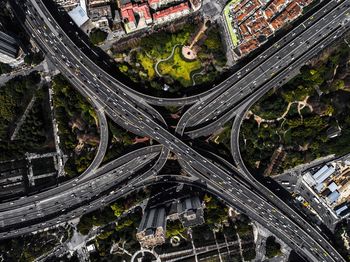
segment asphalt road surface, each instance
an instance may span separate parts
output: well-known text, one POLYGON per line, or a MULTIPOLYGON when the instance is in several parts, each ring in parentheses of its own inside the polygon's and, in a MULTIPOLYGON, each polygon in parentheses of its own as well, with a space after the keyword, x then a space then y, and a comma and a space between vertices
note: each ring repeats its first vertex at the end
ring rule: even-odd
MULTIPOLYGON (((88 181, 81 180, 60 191, 58 195, 45 197, 38 203, 16 204, 16 208, 2 211, 0 205, 0 237, 6 237, 35 230, 39 224, 43 227, 48 226, 37 221, 55 221, 82 215, 93 201, 105 203, 105 192, 114 185, 119 187, 117 193, 112 193, 113 198, 120 197, 149 181, 153 182, 157 180, 157 175, 169 151, 173 152, 186 163, 189 171, 195 170, 197 176, 208 189, 224 200, 230 205, 238 208, 263 225, 297 251, 313 261, 344 261, 329 242, 306 221, 299 217, 290 209, 283 210, 285 205, 282 201, 277 204, 270 200, 275 196, 266 196, 255 190, 254 181, 245 179, 240 170, 237 172, 225 170, 201 155, 179 138, 168 131, 165 122, 155 110, 120 83, 114 80, 85 56, 60 28, 41 2, 26 1, 21 8, 27 8, 25 25, 43 51, 82 94, 88 98, 95 99, 115 122, 124 126, 126 123, 139 133, 147 135, 160 143, 160 151, 137 158, 104 173, 103 166, 100 175, 92 175, 88 181), (154 166, 139 174, 135 173, 155 160, 154 166), (61 211, 65 214, 58 216, 61 211)), ((329 1, 339 6, 325 11, 322 18, 327 19, 327 25, 319 22, 313 24, 304 30, 311 30, 305 37, 313 33, 314 38, 304 38, 297 43, 294 38, 287 44, 299 45, 298 49, 282 48, 280 52, 287 59, 280 59, 275 55, 279 61, 273 64, 266 56, 264 64, 253 70, 255 76, 254 81, 250 73, 242 77, 238 86, 231 88, 230 80, 222 85, 228 90, 212 93, 220 96, 214 100, 216 105, 222 105, 215 109, 210 102, 202 104, 206 109, 199 112, 195 110, 196 120, 191 119, 188 123, 197 124, 199 120, 211 118, 232 106, 236 102, 231 95, 237 94, 237 88, 247 96, 247 101, 253 97, 261 85, 270 78, 288 71, 291 63, 313 51, 316 44, 329 41, 332 33, 347 29, 346 18, 350 1, 329 1), (318 34, 311 28, 326 30, 322 35, 318 34), (339 26, 339 21, 344 22, 339 26)), ((213 96, 208 99, 213 101, 213 96)))

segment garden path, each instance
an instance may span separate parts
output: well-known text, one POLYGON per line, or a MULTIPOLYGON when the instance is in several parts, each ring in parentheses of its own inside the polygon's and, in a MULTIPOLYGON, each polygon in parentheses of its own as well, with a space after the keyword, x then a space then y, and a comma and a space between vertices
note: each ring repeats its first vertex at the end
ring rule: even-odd
POLYGON ((162 77, 162 76, 158 70, 158 66, 160 62, 164 62, 167 61, 173 57, 176 47, 180 46, 180 44, 175 44, 177 45, 174 45, 171 53, 167 58, 158 60, 156 64, 155 65, 155 70, 158 76, 161 77, 162 77))
POLYGON ((297 104, 297 109, 301 119, 303 119, 301 112, 301 110, 307 106, 308 108, 309 106, 310 111, 313 112, 313 106, 306 102, 309 98, 309 96, 308 96, 302 101, 297 101, 289 102, 286 109, 283 114, 279 117, 274 119, 265 119, 255 114, 251 111, 249 111, 248 116, 253 115, 254 115, 254 119, 257 123, 260 128, 261 123, 272 123, 276 121, 286 120, 285 119, 285 118, 289 112, 291 107, 293 104, 297 104))

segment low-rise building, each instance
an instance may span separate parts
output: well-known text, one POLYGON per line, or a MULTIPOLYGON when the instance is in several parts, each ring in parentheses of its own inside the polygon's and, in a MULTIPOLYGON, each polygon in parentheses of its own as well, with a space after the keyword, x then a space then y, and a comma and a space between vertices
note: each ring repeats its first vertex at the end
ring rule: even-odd
POLYGON ((90 253, 95 251, 96 249, 95 245, 93 244, 89 244, 91 245, 86 246, 88 252, 90 253))
POLYGON ((89 6, 89 7, 93 7, 102 6, 108 5, 110 4, 110 0, 88 0, 89 6))
POLYGON ((166 215, 164 207, 158 207, 156 208, 146 209, 145 213, 144 213, 137 232, 136 237, 140 243, 142 247, 148 248, 152 248, 158 245, 162 245, 165 241, 166 225, 166 215))
POLYGON ((153 25, 158 24, 169 22, 190 13, 190 7, 188 3, 183 0, 118 0, 117 4, 120 10, 120 16, 125 28, 126 33, 130 33, 139 30, 144 29, 153 25), (176 3, 181 2, 180 5, 176 3), (158 9, 163 8, 162 11, 158 9))
POLYGON ((203 224, 205 222, 204 219, 204 213, 203 206, 198 196, 191 196, 193 197, 188 197, 178 200, 174 201, 171 205, 170 210, 168 214, 168 219, 172 221, 179 219, 182 223, 184 227, 191 227, 203 224))
POLYGON ((54 0, 55 3, 60 7, 66 10, 67 11, 69 11, 75 8, 80 4, 80 0, 54 0))
POLYGON ((190 8, 188 4, 189 3, 182 3, 182 4, 171 7, 163 10, 157 11, 157 12, 153 14, 154 23, 156 24, 160 24, 164 23, 169 22, 176 19, 186 15, 190 13, 190 8))
POLYGON ((89 19, 86 12, 82 6, 79 5, 73 9, 72 10, 68 12, 68 14, 77 26, 80 27, 84 25, 89 19))
POLYGON ((150 25, 151 25, 153 21, 152 18, 149 7, 147 3, 137 4, 136 4, 129 3, 123 6, 122 6, 120 11, 121 13, 121 17, 125 27, 125 29, 127 33, 145 28, 150 25))
POLYGON ((350 211, 349 206, 349 205, 346 201, 346 203, 344 203, 334 208, 335 211, 338 216, 343 217, 349 214, 350 211))
POLYGON ((329 227, 332 228, 336 221, 350 214, 349 204, 350 194, 350 155, 348 155, 332 161, 318 168, 313 168, 305 172, 298 183, 298 185, 294 193, 297 195, 301 195, 310 205, 321 218, 324 216, 328 216, 331 222, 327 222, 329 227), (327 210, 327 215, 325 215, 325 210, 327 210))
POLYGON ((173 4, 179 2, 183 2, 183 0, 148 0, 148 3, 150 7, 154 10, 160 9, 161 8, 170 4, 173 4))
POLYGON ((184 227, 191 227, 203 224, 205 222, 204 219, 204 212, 203 207, 200 200, 198 196, 194 196, 194 197, 184 199, 178 203, 177 207, 180 221, 181 221, 184 227))
POLYGON ((242 0, 236 2, 229 7, 231 12, 230 16, 232 16, 232 27, 235 28, 238 39, 237 49, 243 57, 260 46, 267 41, 268 38, 276 31, 283 27, 289 22, 293 21, 302 14, 303 8, 311 3, 314 0, 299 0, 295 1, 291 0, 271 0, 267 1, 255 0, 242 0))
POLYGON ((340 196, 340 194, 337 190, 331 193, 327 196, 327 200, 328 200, 330 205, 331 205, 336 202, 339 198, 340 196))
POLYGON ((110 5, 105 5, 103 6, 89 7, 89 18, 94 22, 99 20, 103 18, 110 19, 112 19, 112 13, 110 5))

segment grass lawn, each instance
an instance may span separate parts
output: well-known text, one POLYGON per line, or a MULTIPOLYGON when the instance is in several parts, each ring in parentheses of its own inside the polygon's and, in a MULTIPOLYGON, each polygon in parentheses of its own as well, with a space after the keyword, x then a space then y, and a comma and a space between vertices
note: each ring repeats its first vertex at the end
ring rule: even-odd
POLYGON ((181 45, 186 45, 191 38, 191 35, 196 32, 196 25, 185 25, 182 30, 176 33, 161 32, 154 35, 149 36, 142 39, 141 44, 142 49, 146 51, 150 56, 159 59, 165 59, 170 55, 172 51, 174 46, 178 44, 181 45))
POLYGON ((154 75, 155 77, 155 72, 154 68, 155 62, 144 53, 143 52, 139 52, 137 55, 137 59, 141 65, 147 73, 149 79, 153 79, 154 75))
POLYGON ((159 63, 158 68, 159 72, 163 75, 168 75, 172 77, 174 79, 179 81, 182 85, 186 87, 192 85, 191 73, 194 71, 199 70, 201 67, 201 63, 199 60, 189 61, 185 61, 181 56, 181 49, 182 48, 178 47, 175 50, 174 55, 172 58, 167 61, 159 63))
POLYGON ((237 36, 233 30, 232 23, 231 24, 232 19, 229 16, 229 11, 230 11, 229 7, 239 1, 240 0, 233 0, 229 2, 224 9, 225 18, 228 26, 229 34, 230 32, 231 41, 233 42, 234 46, 237 46, 238 44, 238 40, 237 36))

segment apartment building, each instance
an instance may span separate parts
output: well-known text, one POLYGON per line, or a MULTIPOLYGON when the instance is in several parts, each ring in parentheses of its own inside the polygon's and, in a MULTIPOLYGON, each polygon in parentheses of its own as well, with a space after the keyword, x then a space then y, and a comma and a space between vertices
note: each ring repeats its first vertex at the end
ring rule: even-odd
POLYGON ((189 3, 183 3, 179 5, 178 5, 162 10, 158 11, 153 14, 153 19, 155 24, 160 24, 164 23, 169 22, 176 19, 186 15, 190 13, 190 8, 188 4, 189 3))
POLYGON ((153 21, 148 4, 147 3, 137 4, 129 3, 121 7, 121 16, 122 20, 124 23, 125 29, 127 33, 137 30, 139 30, 147 27, 153 23, 153 21))
POLYGON ((171 4, 180 3, 178 2, 183 2, 183 0, 148 0, 148 3, 151 9, 152 8, 154 10, 161 9, 159 8, 165 7, 171 4))

